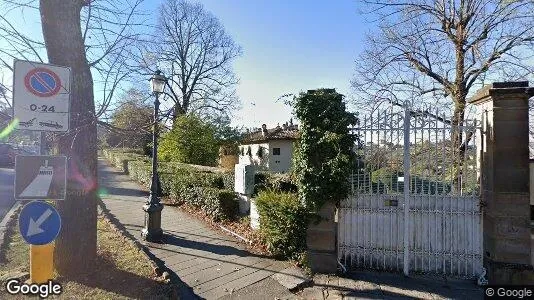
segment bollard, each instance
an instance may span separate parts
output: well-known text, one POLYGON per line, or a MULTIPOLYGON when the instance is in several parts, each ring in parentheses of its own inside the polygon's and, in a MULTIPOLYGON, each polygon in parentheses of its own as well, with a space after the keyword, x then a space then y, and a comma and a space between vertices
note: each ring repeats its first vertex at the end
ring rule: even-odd
POLYGON ((50 280, 52 280, 54 268, 53 259, 54 243, 50 243, 45 245, 30 245, 30 282, 39 284, 46 283, 50 280))

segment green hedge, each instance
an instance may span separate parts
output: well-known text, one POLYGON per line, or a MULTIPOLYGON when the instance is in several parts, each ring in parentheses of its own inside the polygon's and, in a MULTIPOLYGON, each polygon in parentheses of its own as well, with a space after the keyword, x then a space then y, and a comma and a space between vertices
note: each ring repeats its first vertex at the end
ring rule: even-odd
POLYGON ((271 173, 267 172, 255 172, 254 189, 254 195, 258 194, 262 191, 269 190, 273 190, 283 192, 297 193, 297 187, 294 181, 292 174, 271 173))
POLYGON ((102 149, 102 153, 107 160, 115 167, 121 170, 122 172, 129 173, 128 164, 129 161, 134 161, 138 160, 143 161, 147 161, 147 158, 141 154, 143 150, 135 149, 130 149, 126 148, 124 149, 102 149))
POLYGON ((300 204, 297 194, 293 193, 279 192, 271 190, 267 190, 259 193, 256 199, 256 203, 260 219, 260 233, 270 252, 274 255, 286 258, 296 258, 306 249, 306 230, 308 222, 308 215, 306 209, 300 204))
MULTIPOLYGON (((184 202, 199 208, 203 210, 215 220, 232 219, 237 216, 239 207, 237 197, 233 192, 234 184, 233 173, 227 172, 212 171, 212 169, 199 166, 171 163, 160 163, 158 169, 160 177, 161 186, 163 194, 170 196, 175 203, 180 203, 184 202)), ((134 180, 147 187, 150 185, 151 177, 151 164, 150 159, 131 151, 126 153, 120 150, 115 149, 111 150, 107 149, 103 151, 105 157, 116 167, 127 173, 134 180)))

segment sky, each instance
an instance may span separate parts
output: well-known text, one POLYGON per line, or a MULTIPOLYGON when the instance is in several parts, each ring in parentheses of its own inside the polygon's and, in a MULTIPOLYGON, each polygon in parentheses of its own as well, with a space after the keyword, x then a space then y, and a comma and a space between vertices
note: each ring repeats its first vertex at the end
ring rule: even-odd
POLYGON ((317 1, 294 0, 290 1, 276 0, 267 1, 227 0, 203 0, 205 8, 217 16, 235 41, 243 47, 243 56, 236 60, 235 71, 240 80, 237 91, 242 101, 243 108, 236 113, 233 123, 252 127, 259 127, 264 123, 271 127, 288 121, 291 117, 291 108, 276 100, 282 95, 318 88, 335 88, 340 93, 348 95, 350 91, 350 81, 354 68, 354 62, 361 48, 365 30, 361 16, 357 12, 357 2, 353 0, 317 1))
MULTIPOLYGON (((316 0, 269 0, 201 0, 206 9, 218 17, 227 32, 243 50, 243 55, 234 62, 234 70, 240 81, 236 91, 242 103, 241 109, 235 112, 232 121, 232 126, 259 127, 264 123, 271 127, 287 122, 292 116, 290 107, 277 100, 283 94, 294 93, 319 88, 335 88, 339 93, 350 95, 350 81, 354 68, 354 62, 361 49, 365 29, 362 16, 358 14, 357 0, 320 1, 316 0)), ((22 31, 40 37, 40 21, 37 13, 27 10, 16 20, 22 31)), ((144 0, 143 9, 152 15, 152 21, 156 20, 156 12, 161 0, 144 0)))

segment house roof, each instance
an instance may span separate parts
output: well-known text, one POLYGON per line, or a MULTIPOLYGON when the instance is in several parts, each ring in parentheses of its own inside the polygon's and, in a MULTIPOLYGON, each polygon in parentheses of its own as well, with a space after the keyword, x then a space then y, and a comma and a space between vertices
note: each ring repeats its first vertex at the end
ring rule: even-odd
POLYGON ((262 130, 263 129, 259 129, 249 134, 243 139, 242 144, 251 144, 273 140, 293 140, 299 138, 299 133, 297 125, 285 126, 282 127, 278 126, 270 129, 266 129, 265 135, 262 130))

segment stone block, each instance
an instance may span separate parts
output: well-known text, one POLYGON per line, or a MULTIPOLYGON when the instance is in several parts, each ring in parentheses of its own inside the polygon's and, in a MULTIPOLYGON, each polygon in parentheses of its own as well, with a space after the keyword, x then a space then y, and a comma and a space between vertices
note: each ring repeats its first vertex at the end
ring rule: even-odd
POLYGON ((524 111, 520 110, 502 110, 494 111, 494 116, 493 118, 494 122, 515 121, 517 121, 519 116, 519 118, 523 117, 526 111, 526 108, 524 111))
POLYGON ((512 218, 508 216, 500 217, 493 217, 487 216, 484 221, 484 225, 488 226, 484 228, 489 230, 489 234, 494 238, 515 239, 529 239, 530 231, 530 221, 526 218, 512 218))
POLYGON ((494 168, 494 184, 493 191, 498 192, 523 193, 523 192, 527 193, 529 192, 528 179, 529 177, 528 160, 525 160, 525 169, 505 168, 494 168))
MULTIPOLYGON (((506 143, 507 147, 496 147, 493 154, 495 162, 494 166, 494 170, 499 169, 504 169, 508 168, 512 169, 529 169, 528 167, 529 151, 527 147, 514 147, 512 145, 525 144, 529 143, 523 139, 517 139, 515 140, 506 138, 502 143, 506 143), (509 147, 510 144, 512 147, 509 147)), ((525 178, 515 178, 515 180, 525 180, 525 178)))
POLYGON ((483 263, 487 269, 487 277, 489 280, 489 284, 496 285, 531 285, 534 281, 534 267, 530 265, 518 264, 504 264, 495 262, 491 260, 487 260, 483 263))
POLYGON ((530 264, 530 239, 509 239, 486 237, 484 240, 484 252, 488 254, 492 261, 503 263, 530 264))
POLYGON ((315 273, 323 273, 332 274, 337 272, 337 254, 334 252, 322 252, 312 251, 308 250, 308 260, 311 271, 315 273))
POLYGON ((522 205, 528 205, 530 202, 530 196, 528 192, 522 192, 524 193, 517 192, 513 192, 515 193, 495 193, 494 192, 493 197, 496 203, 499 203, 499 205, 513 206, 522 205))
POLYGON ((306 239, 307 244, 307 248, 311 250, 330 251, 336 251, 336 230, 320 230, 308 229, 306 233, 307 234, 306 239))
POLYGON ((274 279, 289 290, 293 290, 301 288, 311 283, 311 279, 305 274, 303 270, 297 267, 291 267, 283 270, 273 275, 272 278, 274 279))

